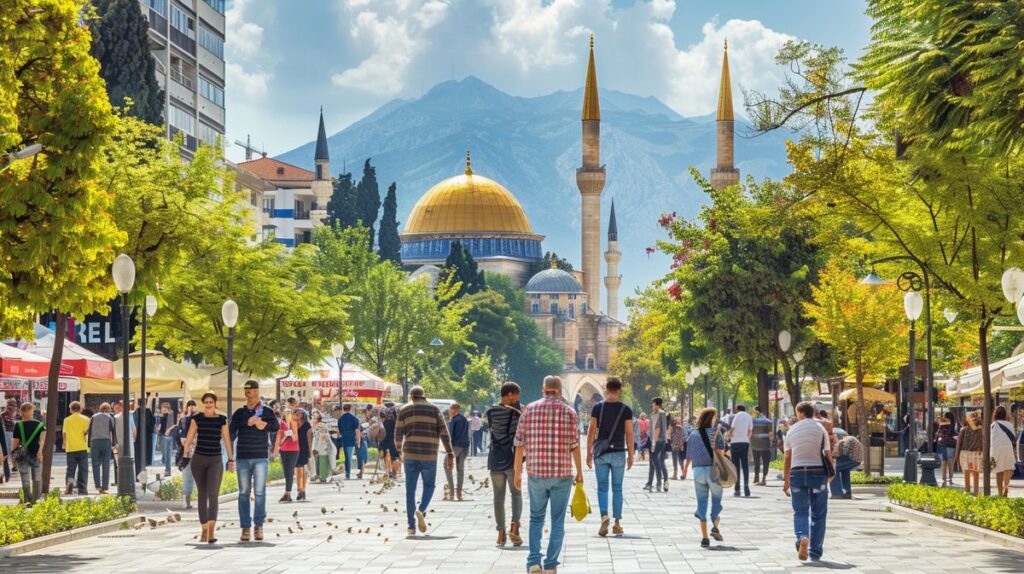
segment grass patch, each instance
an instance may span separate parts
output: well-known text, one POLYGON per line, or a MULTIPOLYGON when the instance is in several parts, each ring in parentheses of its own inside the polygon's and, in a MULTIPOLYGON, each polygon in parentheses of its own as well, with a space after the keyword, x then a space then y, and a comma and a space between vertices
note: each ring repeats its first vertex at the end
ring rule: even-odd
POLYGON ((979 496, 975 497, 961 490, 912 484, 896 484, 887 488, 887 497, 894 504, 1013 536, 1024 538, 1024 499, 979 496))
POLYGON ((23 505, 0 505, 0 545, 13 544, 34 538, 117 519, 131 514, 135 509, 135 505, 126 497, 105 496, 95 499, 81 499, 62 501, 58 491, 54 490, 30 508, 23 505))

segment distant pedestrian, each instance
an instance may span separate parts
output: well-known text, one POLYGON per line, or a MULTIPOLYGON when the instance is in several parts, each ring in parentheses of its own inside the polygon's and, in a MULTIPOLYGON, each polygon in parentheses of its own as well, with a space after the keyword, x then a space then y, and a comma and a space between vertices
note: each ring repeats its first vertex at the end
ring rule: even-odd
MULTIPOLYGON (((186 453, 183 446, 183 440, 187 435, 191 419, 195 415, 197 405, 195 400, 190 400, 185 404, 183 413, 178 422, 178 433, 179 438, 178 459, 190 457, 191 453, 186 453)), ((195 488, 195 482, 191 468, 191 464, 186 464, 181 472, 182 479, 183 497, 186 510, 192 510, 191 498, 195 488)))
POLYGON ((118 473, 118 459, 123 456, 134 458, 134 454, 137 434, 134 417, 124 412, 124 407, 121 401, 115 401, 114 406, 115 434, 116 438, 115 442, 116 446, 114 454, 114 476, 117 477, 118 473), (128 416, 129 426, 129 435, 126 439, 124 435, 124 417, 128 416))
POLYGON ((971 493, 971 486, 973 482, 973 495, 977 497, 979 489, 980 474, 982 470, 983 431, 981 427, 981 417, 979 411, 972 411, 966 415, 966 424, 961 429, 957 441, 955 458, 959 463, 964 476, 964 488, 966 492, 971 493))
POLYGON ((295 467, 297 495, 295 501, 307 500, 306 490, 308 477, 309 473, 307 467, 311 459, 312 427, 308 419, 307 412, 301 408, 296 410, 293 414, 297 419, 298 428, 297 432, 297 436, 299 447, 299 453, 295 467))
POLYGON ((332 477, 332 472, 334 467, 333 462, 336 458, 331 455, 336 452, 336 448, 331 438, 329 429, 320 412, 314 412, 312 416, 313 439, 312 447, 316 470, 315 481, 323 483, 330 481, 332 477))
POLYGON ((355 452, 361 440, 361 423, 358 417, 351 412, 351 404, 344 404, 342 408, 343 412, 337 423, 345 458, 345 476, 346 480, 351 480, 351 471, 355 458, 355 452))
POLYGON ((372 421, 377 421, 373 414, 372 405, 367 405, 364 415, 364 420, 360 421, 360 437, 359 445, 357 449, 358 473, 357 478, 361 480, 363 478, 364 470, 368 463, 370 438, 369 429, 372 421))
POLYGON ((583 472, 578 430, 578 418, 574 410, 562 399, 562 382, 558 376, 546 376, 543 385, 543 398, 528 405, 520 419, 514 444, 516 448, 513 481, 516 488, 521 490, 522 468, 525 460, 530 501, 529 553, 527 559, 527 569, 531 574, 542 573, 542 540, 546 513, 550 505, 551 524, 547 552, 543 559, 543 570, 556 571, 564 535, 564 521, 573 482, 583 484, 583 472))
POLYGON ((520 402, 521 389, 517 383, 505 382, 500 389, 500 402, 487 410, 485 416, 490 434, 490 448, 488 452, 488 465, 494 500, 494 514, 498 532, 497 547, 505 546, 506 537, 516 547, 521 546, 523 541, 520 533, 521 527, 522 497, 521 491, 512 479, 515 465, 515 449, 514 442, 523 407, 520 402), (512 514, 511 522, 506 532, 505 497, 506 489, 510 491, 512 514))
POLYGON ((769 470, 774 448, 774 440, 772 428, 772 421, 766 417, 759 407, 754 407, 755 416, 752 421, 752 431, 750 437, 750 447, 753 453, 754 465, 754 484, 766 487, 766 481, 769 470))
POLYGON ((6 441, 5 444, 8 450, 11 448, 14 430, 18 417, 18 405, 16 399, 7 399, 5 409, 0 415, 2 422, 4 437, 6 441))
POLYGON ((667 469, 665 461, 665 452, 668 436, 668 430, 666 414, 662 409, 663 399, 656 396, 652 401, 652 412, 649 419, 649 431, 651 450, 651 455, 649 465, 648 481, 644 487, 645 491, 651 492, 654 485, 654 492, 661 492, 664 478, 664 491, 668 491, 669 485, 667 475, 667 469), (656 478, 656 485, 651 484, 656 478))
POLYGON ((634 460, 632 410, 620 400, 622 385, 620 378, 612 376, 606 382, 604 400, 596 404, 592 408, 587 440, 587 465, 590 469, 596 464, 597 495, 601 518, 598 536, 607 536, 610 520, 608 509, 609 481, 610 477, 612 500, 613 535, 621 535, 624 531, 621 525, 623 505, 623 482, 625 471, 631 469, 634 460))
POLYGON ((222 448, 226 450, 228 458, 227 471, 234 472, 234 458, 227 417, 217 411, 217 396, 210 391, 202 396, 203 411, 195 415, 191 419, 187 436, 183 443, 183 447, 186 453, 195 443, 195 450, 190 462, 197 487, 198 495, 197 505, 202 531, 200 541, 212 544, 216 542, 215 532, 218 515, 219 493, 224 471, 222 448))
POLYGON ((252 534, 257 542, 264 540, 263 527, 266 516, 266 487, 269 464, 268 457, 270 438, 276 434, 279 424, 272 410, 261 402, 259 392, 259 382, 255 380, 247 380, 243 385, 245 401, 232 415, 229 428, 230 434, 236 441, 237 454, 238 504, 241 532, 240 541, 247 542, 250 538, 250 528, 254 527, 252 534), (255 506, 254 511, 250 514, 250 498, 254 498, 255 506))
POLYGON ((449 409, 449 417, 448 428, 454 454, 454 469, 445 467, 448 488, 445 499, 463 501, 463 485, 465 472, 464 463, 469 450, 470 434, 470 423, 461 412, 461 406, 457 403, 453 403, 449 409), (452 473, 457 474, 457 482, 452 473))
POLYGON ((1007 419, 1007 411, 1005 406, 999 405, 993 411, 993 422, 990 429, 991 441, 991 453, 994 463, 991 470, 995 474, 998 495, 1008 498, 1008 490, 1011 478, 1017 461, 1014 429, 1007 419))
POLYGON ((682 418, 677 418, 669 415, 669 446, 671 450, 673 465, 673 480, 679 479, 679 472, 683 468, 685 461, 686 430, 682 418))
POLYGON ((281 459, 285 483, 285 492, 278 502, 292 502, 291 492, 295 478, 295 472, 299 455, 299 448, 298 435, 299 429, 298 418, 291 409, 285 409, 283 420, 279 425, 272 457, 276 458, 279 454, 281 459))
POLYGON ((634 433, 636 444, 636 452, 638 452, 641 461, 648 460, 648 456, 650 451, 650 439, 649 432, 650 422, 646 413, 641 411, 640 415, 635 424, 634 433))
POLYGON ((41 447, 45 440, 46 432, 45 425, 40 421, 34 419, 34 407, 29 401, 20 406, 21 420, 16 422, 12 444, 12 457, 19 473, 22 485, 22 499, 26 504, 31 505, 37 501, 41 493, 42 467, 43 451, 41 447))
POLYGON ((450 468, 454 460, 454 454, 444 417, 436 406, 427 401, 422 387, 414 386, 409 392, 409 402, 403 406, 397 415, 395 429, 396 446, 401 453, 406 475, 406 504, 409 536, 414 535, 417 527, 422 534, 428 529, 425 517, 435 488, 438 450, 440 443, 444 444, 446 453, 445 466, 450 468), (421 478, 423 485, 420 503, 416 504, 417 485, 421 478))
POLYGON ((702 410, 697 419, 696 427, 687 439, 686 458, 682 476, 684 481, 692 465, 694 473, 694 486, 697 506, 695 516, 700 521, 701 547, 708 548, 710 544, 708 526, 708 503, 711 499, 710 520, 712 524, 710 536, 720 543, 724 539, 720 530, 720 515, 723 508, 722 501, 723 487, 713 480, 712 469, 715 453, 724 456, 726 444, 724 438, 716 425, 717 410, 709 407, 702 410))
POLYGON ((94 484, 99 494, 107 494, 110 483, 110 468, 116 437, 115 421, 110 412, 111 408, 109 403, 103 402, 100 407, 100 412, 93 415, 90 419, 87 432, 88 436, 94 484))
POLYGON ((832 458, 828 431, 820 420, 816 420, 813 404, 801 401, 796 407, 797 422, 791 426, 786 436, 784 467, 784 493, 791 498, 794 515, 794 526, 798 559, 804 561, 809 558, 815 562, 821 559, 825 539, 829 492, 827 486, 830 479, 826 472, 825 461, 832 458))
POLYGON ((833 451, 833 457, 835 461, 836 475, 830 484, 832 499, 852 499, 851 472, 862 464, 863 458, 863 446, 857 438, 840 429, 835 429, 838 439, 833 451))
POLYGON ((731 426, 729 433, 731 458, 737 469, 737 480, 734 490, 734 496, 740 496, 740 483, 742 479, 744 496, 748 497, 751 495, 749 485, 749 467, 750 445, 753 429, 753 419, 746 411, 745 405, 739 404, 734 407, 735 412, 732 417, 731 426))
POLYGON ((90 419, 82 414, 82 406, 80 402, 74 401, 69 404, 70 413, 62 422, 63 448, 66 454, 67 467, 66 474, 66 487, 65 494, 70 495, 77 489, 77 493, 81 495, 87 494, 89 460, 88 455, 88 431, 90 419))
POLYGON ((384 458, 385 466, 388 477, 392 479, 397 478, 401 462, 395 439, 395 431, 397 414, 393 402, 385 402, 385 408, 381 410, 379 418, 384 429, 384 437, 378 444, 379 452, 384 458))
POLYGON ((952 484, 955 466, 956 441, 955 418, 952 412, 947 411, 939 420, 935 430, 936 454, 941 462, 942 488, 952 484))
POLYGON ((171 465, 174 459, 174 447, 172 433, 176 425, 175 413, 171 410, 169 403, 165 402, 161 404, 159 417, 156 423, 156 429, 159 436, 160 442, 159 442, 163 464, 165 469, 165 477, 170 477, 171 473, 171 465))
POLYGON ((478 411, 472 411, 469 420, 469 429, 472 434, 472 456, 481 456, 483 449, 483 422, 478 411))

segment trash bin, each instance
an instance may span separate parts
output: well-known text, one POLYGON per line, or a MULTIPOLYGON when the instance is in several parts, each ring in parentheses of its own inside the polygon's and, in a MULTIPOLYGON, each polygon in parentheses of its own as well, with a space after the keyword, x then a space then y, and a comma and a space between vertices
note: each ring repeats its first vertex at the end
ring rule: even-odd
POLYGON ((884 446, 870 446, 870 468, 865 470, 873 474, 884 475, 885 463, 884 465, 885 453, 884 446))

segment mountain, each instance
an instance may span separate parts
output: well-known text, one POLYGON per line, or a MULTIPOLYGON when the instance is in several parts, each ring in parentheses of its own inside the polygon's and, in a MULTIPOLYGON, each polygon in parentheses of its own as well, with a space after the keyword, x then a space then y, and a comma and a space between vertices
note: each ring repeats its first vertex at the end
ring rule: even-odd
MULTIPOLYGON (((463 173, 466 149, 471 149, 474 172, 492 178, 510 190, 522 204, 536 233, 545 235, 544 249, 556 252, 578 266, 580 257, 580 201, 574 173, 581 161, 580 124, 582 89, 529 98, 509 95, 471 75, 463 80, 439 83, 418 99, 393 100, 328 139, 332 173, 339 174, 345 165, 358 179, 364 159, 371 157, 382 189, 396 180, 400 221, 404 221, 421 195, 442 179, 463 173)), ((661 213, 674 212, 681 216, 694 216, 707 198, 693 182, 687 170, 693 165, 707 176, 715 160, 715 117, 683 118, 657 99, 603 89, 600 93, 602 120, 602 158, 607 170, 607 183, 603 194, 602 225, 605 229, 611 199, 615 198, 623 280, 620 297, 627 296, 668 272, 668 259, 660 255, 647 255, 644 249, 667 236, 656 223, 661 213)), ((751 128, 738 120, 735 153, 741 176, 780 178, 790 171, 785 161, 784 134, 775 132, 754 138, 743 137, 751 128)), ((312 169, 315 139, 279 156, 279 160, 312 169)))

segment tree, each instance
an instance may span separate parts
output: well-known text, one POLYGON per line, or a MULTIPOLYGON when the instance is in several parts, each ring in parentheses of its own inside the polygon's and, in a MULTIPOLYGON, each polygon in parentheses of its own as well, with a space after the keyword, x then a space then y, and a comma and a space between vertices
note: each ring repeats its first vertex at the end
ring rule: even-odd
POLYGON ((164 94, 157 81, 155 70, 155 60, 150 54, 148 33, 149 25, 148 18, 143 15, 139 2, 132 0, 93 0, 96 16, 90 26, 92 37, 91 52, 100 64, 100 75, 105 81, 110 102, 115 106, 124 106, 127 99, 131 104, 126 107, 131 115, 153 125, 163 124, 164 94))
POLYGON ((454 392, 454 398, 463 405, 468 406, 473 405, 477 406, 486 405, 491 397, 496 394, 498 377, 493 366, 493 360, 490 354, 486 351, 470 356, 461 380, 461 386, 454 392))
POLYGON ((397 215, 396 185, 394 181, 389 187, 384 203, 384 208, 378 240, 378 248, 381 258, 401 265, 401 243, 399 237, 397 215))
POLYGON ((531 264, 527 275, 531 277, 537 273, 550 268, 555 267, 571 273, 573 272, 573 268, 570 262, 566 259, 559 257, 555 252, 546 252, 542 259, 531 264))
MULTIPOLYGON (((856 277, 833 262, 821 272, 818 284, 812 287, 813 300, 805 305, 806 314, 813 322, 810 328, 818 338, 835 349, 848 371, 855 375, 857 395, 856 410, 860 441, 866 447, 870 445, 867 412, 863 391, 865 376, 869 374, 877 376, 891 373, 902 363, 906 326, 900 293, 893 285, 875 286, 860 285, 856 277)), ((870 473, 870 448, 865 448, 865 472, 870 473)))
POLYGON ((380 260, 370 247, 368 229, 360 226, 344 228, 337 225, 333 227, 325 226, 313 229, 312 243, 318 248, 316 255, 319 272, 328 279, 327 289, 329 293, 336 295, 351 295, 358 286, 362 285, 363 279, 369 271, 380 260))
POLYGON ((463 247, 462 242, 457 240, 452 243, 441 274, 441 279, 453 278, 455 282, 459 283, 458 297, 468 294, 476 293, 487 288, 483 272, 479 270, 477 264, 469 251, 463 247))
POLYGON ((328 215, 325 222, 325 226, 346 229, 358 226, 360 217, 356 205, 356 190, 351 173, 345 172, 333 181, 333 190, 327 206, 328 215))
POLYGON ((628 326, 621 332, 617 341, 617 351, 609 366, 608 370, 622 379, 623 383, 632 389, 632 395, 639 405, 649 405, 652 398, 661 395, 670 394, 675 397, 682 389, 682 375, 670 372, 666 365, 666 357, 675 355, 679 349, 679 340, 675 335, 680 327, 670 317, 672 304, 667 294, 663 289, 651 287, 642 292, 638 297, 627 299, 628 326))
MULTIPOLYGON (((5 3, 0 24, 0 45, 4 46, 0 61, 0 151, 18 150, 32 144, 42 144, 42 151, 30 159, 0 163, 0 310, 0 331, 14 336, 31 337, 35 313, 56 310, 57 334, 49 375, 46 426, 57 429, 58 383, 67 313, 78 317, 104 310, 115 292, 108 270, 118 247, 125 240, 110 211, 111 199, 100 187, 99 159, 116 122, 99 76, 99 64, 89 53, 90 31, 79 25, 79 16, 87 6, 83 0, 53 0, 41 11, 36 1, 15 0, 5 3)), ((48 490, 56 432, 49 432, 44 445, 43 491, 48 490)))
POLYGON ((363 175, 356 189, 356 195, 355 210, 362 225, 370 230, 370 243, 372 248, 374 243, 374 226, 377 220, 381 203, 378 184, 375 169, 370 163, 369 157, 364 164, 363 175))

